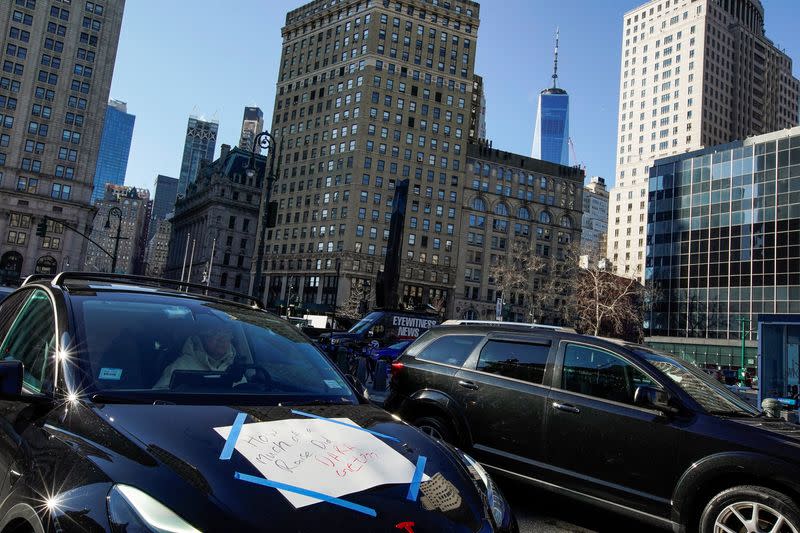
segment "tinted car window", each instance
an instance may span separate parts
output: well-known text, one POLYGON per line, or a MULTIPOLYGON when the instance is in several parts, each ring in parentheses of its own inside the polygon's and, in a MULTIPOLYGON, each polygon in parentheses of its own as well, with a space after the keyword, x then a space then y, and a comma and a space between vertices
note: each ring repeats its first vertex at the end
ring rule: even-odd
POLYGON ((28 388, 41 392, 45 377, 46 363, 55 346, 55 327, 52 307, 46 293, 41 290, 34 290, 25 302, 0 346, 0 353, 3 359, 14 359, 22 362, 24 366, 24 374, 23 381, 28 388))
POLYGON ((473 335, 445 335, 433 341, 420 352, 416 357, 424 360, 457 366, 461 366, 478 343, 482 340, 483 336, 473 335))
POLYGON ((481 351, 477 366, 477 370, 522 380, 537 384, 541 384, 543 380, 545 367, 550 349, 550 344, 536 344, 491 340, 486 343, 481 351))
POLYGON ((565 350, 562 379, 562 388, 569 391, 584 394, 598 398, 624 403, 632 404, 636 387, 642 385, 657 386, 649 377, 620 357, 609 352, 588 346, 569 344, 565 350))

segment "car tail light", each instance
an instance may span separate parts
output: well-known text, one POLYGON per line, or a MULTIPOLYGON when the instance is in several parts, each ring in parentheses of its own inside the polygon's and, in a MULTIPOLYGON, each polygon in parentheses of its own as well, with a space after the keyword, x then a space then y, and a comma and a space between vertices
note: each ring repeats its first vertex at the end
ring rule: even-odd
POLYGON ((391 364, 391 377, 394 378, 398 376, 404 367, 404 364, 400 362, 395 362, 391 364))

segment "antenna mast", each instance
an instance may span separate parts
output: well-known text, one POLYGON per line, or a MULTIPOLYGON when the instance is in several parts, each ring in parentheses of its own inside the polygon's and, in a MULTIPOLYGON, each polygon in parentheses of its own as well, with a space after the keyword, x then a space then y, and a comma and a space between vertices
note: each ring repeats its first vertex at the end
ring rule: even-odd
POLYGON ((557 74, 558 58, 559 36, 560 29, 557 26, 556 37, 554 55, 554 71, 552 76, 553 80, 553 88, 557 88, 557 80, 558 76, 557 74))

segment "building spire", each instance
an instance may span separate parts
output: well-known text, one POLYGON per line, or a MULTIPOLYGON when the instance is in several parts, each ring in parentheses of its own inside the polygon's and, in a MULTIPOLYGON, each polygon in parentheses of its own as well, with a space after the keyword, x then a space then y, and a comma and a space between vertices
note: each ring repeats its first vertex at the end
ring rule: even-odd
POLYGON ((559 34, 559 29, 557 26, 556 37, 554 55, 554 71, 552 76, 553 80, 553 88, 557 88, 557 82, 558 74, 557 76, 558 58, 559 34))

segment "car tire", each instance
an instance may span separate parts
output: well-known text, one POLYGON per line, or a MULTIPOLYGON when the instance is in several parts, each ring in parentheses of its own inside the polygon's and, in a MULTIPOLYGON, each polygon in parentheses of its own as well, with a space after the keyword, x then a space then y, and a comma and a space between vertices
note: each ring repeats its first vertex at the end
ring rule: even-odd
POLYGON ((734 531, 772 531, 777 522, 782 519, 784 526, 777 532, 800 532, 800 507, 786 495, 774 490, 758 486, 738 486, 723 491, 716 495, 706 506, 700 518, 699 533, 714 533, 725 530, 722 526, 734 531), (758 511, 758 523, 752 522, 754 515, 754 510, 758 511))
POLYGON ((433 438, 450 443, 455 443, 455 434, 448 423, 438 416, 424 416, 414 420, 413 424, 425 433, 433 438))

